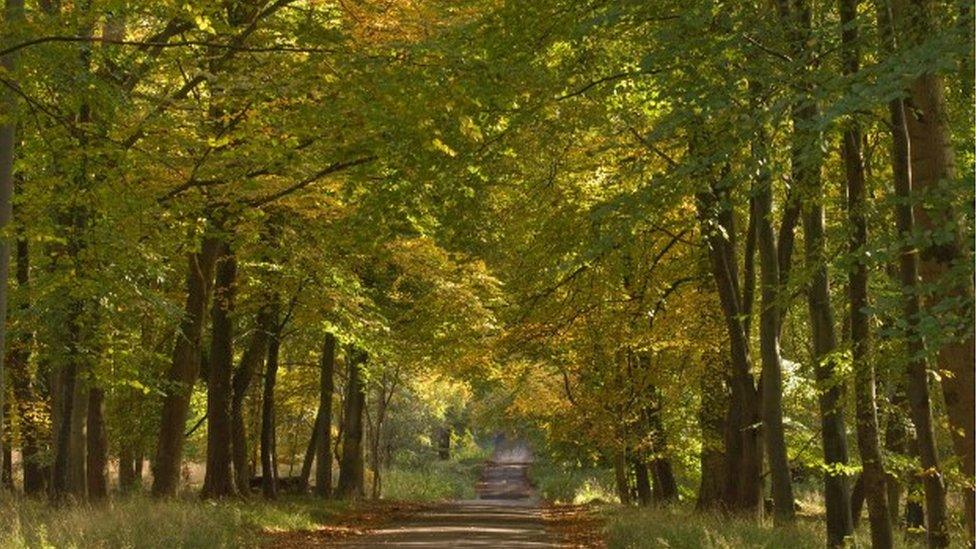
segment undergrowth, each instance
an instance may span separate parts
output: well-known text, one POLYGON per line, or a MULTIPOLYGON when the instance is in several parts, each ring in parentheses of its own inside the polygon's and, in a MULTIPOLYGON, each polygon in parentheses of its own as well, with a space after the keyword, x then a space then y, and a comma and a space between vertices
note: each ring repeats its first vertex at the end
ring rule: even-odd
POLYGON ((104 505, 82 505, 53 507, 44 500, 9 496, 0 497, 0 548, 55 548, 62 549, 137 548, 156 549, 171 548, 258 547, 262 540, 261 532, 313 529, 335 521, 335 517, 349 508, 349 503, 317 500, 311 497, 289 497, 273 502, 258 499, 214 502, 193 499, 159 500, 140 495, 119 497, 104 505))
MULTIPOLYGON (((732 517, 719 513, 699 512, 685 506, 638 508, 609 505, 603 508, 605 541, 610 549, 796 549, 819 549, 827 545, 822 517, 800 517, 791 525, 774 527, 768 520, 760 523, 750 519, 732 517)), ((924 540, 917 536, 911 537, 896 535, 895 548, 924 548, 924 540)), ((857 546, 871 545, 866 516, 857 532, 857 546)))
POLYGON ((480 461, 468 460, 463 462, 449 461, 435 461, 422 465, 410 467, 395 467, 383 474, 383 497, 392 500, 405 500, 427 502, 436 501, 474 499, 475 495, 474 489, 481 466, 480 461))

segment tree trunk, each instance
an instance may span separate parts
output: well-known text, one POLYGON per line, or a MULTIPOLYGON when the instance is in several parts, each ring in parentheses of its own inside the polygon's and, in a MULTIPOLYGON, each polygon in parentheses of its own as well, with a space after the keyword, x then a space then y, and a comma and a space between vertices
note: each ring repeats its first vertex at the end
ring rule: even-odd
POLYGON ((274 330, 274 324, 277 320, 272 315, 270 304, 265 304, 258 313, 255 328, 247 347, 234 374, 232 382, 233 395, 231 405, 233 460, 234 473, 238 492, 242 494, 249 494, 251 472, 248 464, 247 437, 244 419, 244 401, 255 373, 262 368, 267 352, 269 333, 274 330))
POLYGON ((300 491, 304 493, 308 488, 313 466, 316 460, 316 454, 320 432, 320 424, 322 420, 322 415, 321 410, 317 410, 308 443, 303 458, 299 483, 300 491))
POLYGON ((762 447, 760 433, 757 427, 760 422, 757 390, 752 376, 747 335, 744 330, 741 301, 736 272, 737 262, 735 255, 735 228, 727 188, 712 188, 712 192, 699 195, 698 204, 703 233, 708 245, 713 277, 719 295, 730 344, 731 372, 731 401, 726 440, 726 451, 732 497, 731 510, 762 517, 762 447))
MULTIPOLYGON (((905 326, 904 336, 907 349, 907 393, 910 416, 915 427, 916 448, 922 465, 920 475, 924 488, 928 541, 931 547, 943 547, 949 544, 945 487, 936 443, 928 381, 928 368, 924 339, 920 331, 921 305, 919 294, 919 263, 918 248, 912 243, 915 232, 914 202, 910 144, 904 99, 896 98, 888 103, 892 134, 892 149, 891 154, 895 193, 899 200, 896 207, 896 224, 902 244, 899 266, 905 326)), ((878 24, 886 52, 890 55, 896 54, 892 17, 887 2, 878 2, 878 24)))
MULTIPOLYGON (((17 108, 17 100, 12 90, 4 90, 0 95, 0 117, 5 121, 0 127, 0 231, 5 231, 12 216, 12 198, 14 186, 14 161, 16 144, 17 108)), ((10 252, 9 237, 3 236, 0 240, 0 409, 4 409, 6 369, 5 352, 6 348, 8 285, 10 252)), ((22 22, 24 15, 24 0, 5 0, 5 19, 10 29, 16 29, 22 22)), ((0 58, 0 65, 8 75, 13 75, 16 68, 16 54, 9 54, 0 58)), ((0 413, 0 433, 3 433, 5 417, 0 413)), ((0 436, 0 450, 6 451, 7 447, 5 442, 0 436)), ((9 39, 0 41, 4 45, 8 45, 9 39)))
POLYGON ((87 422, 87 488, 89 501, 101 501, 108 498, 108 441, 104 415, 104 406, 105 394, 103 389, 92 386, 89 391, 88 399, 87 422))
MULTIPOLYGON (((857 120, 852 116, 845 123, 842 148, 848 195, 848 218, 851 230, 849 252, 856 260, 849 273, 850 315, 852 353, 856 401, 857 437, 863 470, 862 476, 871 526, 872 548, 893 547, 893 534, 887 499, 886 476, 880 445, 880 434, 878 424, 874 366, 870 354, 870 323, 868 295, 868 272, 865 257, 867 243, 866 190, 863 162, 861 156, 861 133, 857 120)), ((859 69, 856 17, 858 0, 840 0, 842 36, 842 56, 846 74, 856 74, 859 69)), ((808 237, 823 240, 822 232, 808 237)))
MULTIPOLYGON (((11 492, 14 490, 13 467, 12 443, 8 442, 3 448, 2 453, 2 472, 0 472, 0 487, 11 492)), ((13 438, 8 435, 6 440, 10 440, 13 438)))
MULTIPOLYGON (((933 196, 934 200, 917 200, 913 203, 915 219, 921 232, 935 237, 920 243, 919 272, 925 285, 941 284, 940 289, 925 305, 937 311, 943 299, 957 299, 966 305, 955 309, 965 311, 961 318, 954 319, 960 326, 945 326, 944 331, 949 335, 938 351, 938 368, 948 374, 942 376, 942 387, 955 451, 961 463, 967 486, 964 490, 965 514, 971 542, 974 538, 974 517, 976 510, 974 486, 976 456, 974 452, 976 413, 973 388, 976 384, 976 348, 974 344, 972 310, 974 294, 971 257, 961 234, 960 223, 963 219, 955 209, 950 199, 943 199, 950 190, 940 189, 942 183, 956 181, 955 160, 948 123, 942 78, 931 70, 920 75, 911 85, 911 109, 906 109, 906 125, 910 137, 911 179, 914 194, 933 196)), ((941 32, 933 17, 943 9, 930 0, 914 0, 908 8, 908 29, 916 44, 923 44, 941 32)))
POLYGON ((363 379, 363 370, 366 360, 366 353, 358 349, 352 349, 348 355, 348 381, 344 415, 345 425, 343 430, 342 453, 337 490, 337 494, 340 498, 349 499, 364 497, 363 428, 363 416, 365 409, 365 389, 363 379))
MULTIPOLYGON (((895 376, 895 386, 890 399, 890 411, 886 422, 885 435, 885 451, 890 454, 899 454, 913 458, 918 458, 917 444, 911 436, 907 418, 908 414, 905 390, 905 376, 895 376)), ((908 495, 904 517, 904 527, 917 529, 924 527, 924 513, 913 496, 919 484, 918 479, 909 479, 904 487, 898 478, 888 475, 888 495, 889 510, 893 525, 900 523, 900 502, 902 493, 907 491, 908 495), (921 516, 921 520, 914 519, 921 516)))
POLYGON ((74 496, 77 501, 85 501, 87 497, 87 455, 88 451, 87 444, 87 423, 89 391, 86 381, 79 377, 75 383, 74 398, 74 409, 72 414, 68 417, 66 422, 70 432, 68 446, 68 479, 69 493, 74 496))
POLYGON ((707 370, 703 372, 700 381, 700 394, 701 402, 699 408, 698 421, 701 431, 702 447, 700 457, 701 480, 696 506, 698 510, 716 509, 724 506, 726 493, 728 466, 723 442, 729 405, 729 393, 723 378, 724 374, 729 368, 722 366, 719 360, 706 363, 707 370))
POLYGON ((179 487, 185 424, 188 416, 190 397, 200 370, 201 344, 202 334, 206 320, 207 305, 212 282, 217 243, 215 239, 206 237, 199 252, 188 255, 187 296, 184 312, 174 346, 171 364, 166 377, 170 387, 163 399, 160 427, 155 458, 152 463, 153 469, 153 479, 152 494, 158 497, 175 496, 179 487))
POLYGON ((266 370, 263 388, 261 423, 261 454, 262 476, 262 491, 264 498, 273 499, 277 497, 277 475, 275 455, 275 429, 274 396, 280 349, 281 327, 278 323, 279 309, 276 296, 275 298, 271 316, 274 320, 274 331, 270 334, 267 351, 266 370))
MULTIPOLYGON (((652 384, 646 391, 651 403, 642 410, 644 422, 651 440, 651 452, 646 458, 653 486, 652 495, 655 503, 664 503, 677 499, 678 495, 677 484, 668 454, 667 436, 661 416, 663 406, 662 397, 659 389, 652 384)), ((649 353, 638 353, 638 360, 643 364, 642 371, 649 371, 651 367, 649 353)))
POLYGON ((316 460, 316 483, 315 494, 323 498, 331 498, 332 484, 331 435, 332 425, 332 409, 334 390, 334 376, 336 353, 336 340, 333 334, 327 333, 325 337, 320 364, 320 393, 319 412, 320 420, 316 426, 318 435, 315 448, 316 460))
POLYGON ((614 469, 616 490, 621 504, 626 505, 630 505, 631 501, 631 497, 627 475, 627 459, 625 450, 619 450, 614 457, 614 469))
POLYGON ((207 390, 207 463, 202 495, 206 498, 222 498, 237 495, 237 490, 233 474, 231 409, 233 364, 233 315, 236 280, 236 259, 229 244, 226 240, 219 244, 213 297, 210 366, 207 390))
POLYGON ((132 444, 123 439, 120 443, 118 467, 119 490, 124 493, 133 491, 135 484, 135 458, 132 444))
POLYGON ((446 425, 438 428, 436 437, 437 441, 437 449, 438 459, 444 461, 449 460, 451 456, 451 447, 452 429, 450 425, 446 425))
MULTIPOLYGON (((760 339, 762 390, 762 411, 765 447, 771 480, 774 519, 777 524, 788 523, 794 519, 794 502, 783 420, 782 400, 783 396, 782 368, 779 343, 781 307, 779 262, 772 217, 772 180, 769 172, 765 144, 768 140, 764 130, 761 126, 753 143, 754 160, 759 167, 754 198, 761 274, 760 339)), ((752 84, 756 95, 762 92, 752 84)))
POLYGON ((388 376, 384 374, 381 381, 378 385, 376 393, 377 401, 377 408, 373 427, 370 439, 370 462, 373 475, 371 498, 375 500, 379 499, 382 488, 381 453, 380 449, 383 441, 383 429, 388 411, 389 404, 395 394, 397 382, 395 377, 388 383, 388 376))
POLYGON ((21 439, 21 459, 24 480, 23 485, 24 493, 29 495, 39 493, 44 489, 45 479, 40 461, 39 448, 40 427, 38 423, 38 399, 29 365, 33 334, 27 327, 25 318, 30 309, 30 301, 27 295, 29 287, 29 250, 27 241, 22 234, 17 237, 16 249, 17 253, 16 276, 19 288, 23 295, 19 308, 20 314, 18 335, 9 352, 8 362, 14 397, 17 402, 21 439))
MULTIPOLYGON (((821 159, 820 155, 821 137, 814 127, 820 113, 810 84, 804 83, 804 94, 792 107, 793 129, 791 159, 794 182, 806 197, 803 204, 797 199, 792 205, 801 207, 805 241, 805 258, 813 273, 807 292, 813 348, 813 357, 818 386, 822 441, 827 468, 824 479, 828 545, 833 547, 842 545, 853 532, 853 521, 851 515, 849 481, 842 469, 847 466, 849 459, 843 410, 843 387, 837 378, 835 365, 829 358, 836 348, 833 313, 829 302, 830 292, 826 265, 823 261, 824 239, 824 212, 822 202, 821 159)), ((785 26, 791 54, 808 68, 813 66, 814 50, 810 7, 806 0, 777 0, 780 17, 785 26)), ((780 260, 781 284, 785 279, 783 270, 790 263, 784 259, 784 240, 780 238, 780 260)), ((798 213, 788 207, 788 212, 798 213)))
POLYGON ((650 475, 647 464, 640 459, 631 456, 630 463, 634 472, 637 496, 637 500, 641 506, 650 506, 653 501, 653 495, 651 485, 650 475))

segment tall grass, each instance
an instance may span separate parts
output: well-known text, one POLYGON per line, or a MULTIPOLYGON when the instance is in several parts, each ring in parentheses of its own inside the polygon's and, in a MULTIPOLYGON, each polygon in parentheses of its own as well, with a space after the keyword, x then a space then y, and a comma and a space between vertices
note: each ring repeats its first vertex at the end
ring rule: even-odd
POLYGON ((476 496, 474 489, 480 469, 480 464, 475 462, 435 461, 422 466, 408 467, 395 467, 384 473, 383 484, 383 497, 387 499, 427 502, 462 499, 472 499, 476 496))
MULTIPOLYGON (((825 528, 822 516, 800 516, 792 525, 773 527, 770 522, 758 523, 750 519, 732 517, 717 513, 699 513, 685 506, 653 508, 634 508, 614 505, 605 507, 602 512, 606 518, 604 527, 605 539, 610 549, 782 549, 819 549, 826 546, 825 528)), ((924 539, 918 536, 910 537, 896 535, 895 548, 924 548, 924 539)), ((866 516, 856 534, 859 547, 869 545, 869 535, 866 516)))
POLYGON ((593 502, 609 503, 618 501, 615 491, 612 471, 596 468, 566 468, 546 462, 536 462, 530 469, 530 477, 541 499, 555 503, 562 503, 583 504, 593 502))
POLYGON ((306 497, 285 499, 270 503, 259 500, 216 502, 207 502, 191 499, 160 501, 143 496, 121 497, 108 504, 95 506, 84 505, 55 508, 41 500, 7 497, 0 499, 0 548, 66 548, 70 549, 127 548, 195 548, 258 547, 262 541, 261 532, 312 529, 334 521, 336 515, 347 508, 348 504, 321 501, 306 497))

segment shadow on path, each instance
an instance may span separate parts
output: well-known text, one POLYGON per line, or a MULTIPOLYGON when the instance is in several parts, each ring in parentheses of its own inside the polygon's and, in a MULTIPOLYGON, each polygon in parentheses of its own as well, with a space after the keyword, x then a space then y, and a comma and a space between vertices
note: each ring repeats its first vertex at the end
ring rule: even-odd
POLYGON ((363 536, 341 542, 335 547, 352 548, 394 547, 409 548, 487 547, 496 548, 556 548, 562 545, 551 540, 546 530, 541 510, 528 479, 527 470, 533 459, 531 451, 524 442, 501 439, 497 443, 492 456, 486 463, 476 488, 478 500, 450 502, 422 512, 409 518, 375 530, 363 536))

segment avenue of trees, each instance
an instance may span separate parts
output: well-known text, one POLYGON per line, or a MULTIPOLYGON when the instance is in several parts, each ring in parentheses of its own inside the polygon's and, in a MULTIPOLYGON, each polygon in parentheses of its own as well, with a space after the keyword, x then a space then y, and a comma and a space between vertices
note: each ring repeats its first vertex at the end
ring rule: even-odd
POLYGON ((848 545, 861 521, 873 547, 887 548, 908 531, 934 548, 973 540, 974 497, 973 14, 969 0, 461 0, 188 0, 5 0, 0 40, 0 385, 4 487, 66 505, 142 488, 163 499, 186 491, 190 465, 205 469, 200 496, 215 499, 304 489, 326 498, 379 497, 384 473, 400 449, 427 447, 444 459, 469 425, 520 427, 564 465, 612 468, 622 504, 681 504, 788 525, 804 512, 821 517, 830 547, 848 545))

